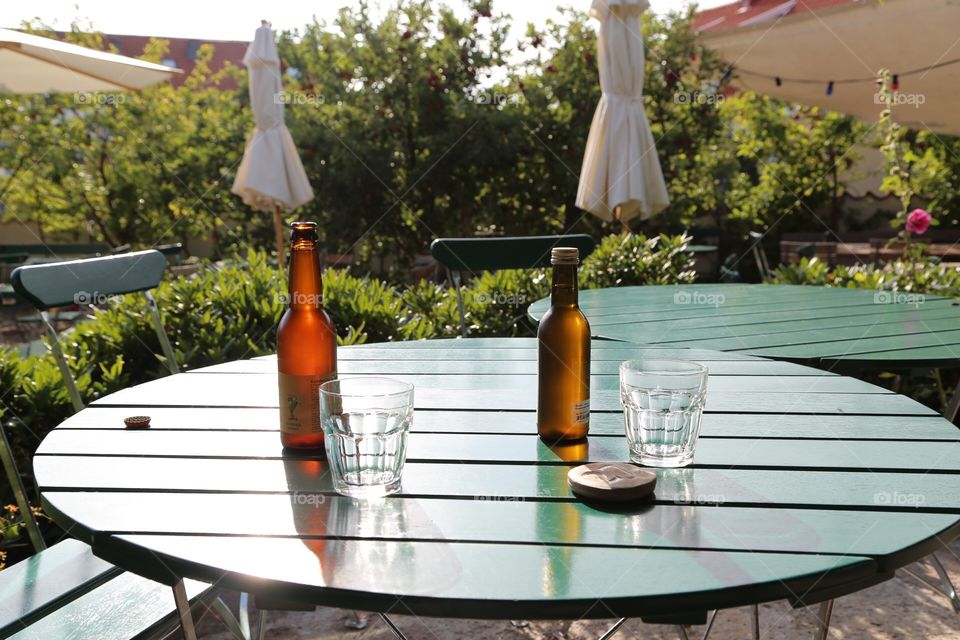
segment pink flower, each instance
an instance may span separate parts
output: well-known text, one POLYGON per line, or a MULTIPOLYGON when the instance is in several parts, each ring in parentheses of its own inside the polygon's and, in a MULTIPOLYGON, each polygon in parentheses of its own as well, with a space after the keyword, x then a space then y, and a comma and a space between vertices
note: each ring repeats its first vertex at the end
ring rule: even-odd
POLYGON ((928 212, 922 209, 916 209, 907 216, 906 225, 907 231, 921 235, 925 233, 931 222, 932 217, 928 212))

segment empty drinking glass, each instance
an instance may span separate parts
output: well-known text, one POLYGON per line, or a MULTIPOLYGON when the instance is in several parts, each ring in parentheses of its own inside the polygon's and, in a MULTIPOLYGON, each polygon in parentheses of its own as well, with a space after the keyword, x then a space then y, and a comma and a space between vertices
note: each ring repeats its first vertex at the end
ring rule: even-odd
POLYGON ((706 367, 689 361, 646 359, 622 362, 620 366, 621 399, 624 409, 626 436, 629 444, 631 461, 653 467, 681 467, 692 463, 699 430, 706 392, 708 372, 706 367))
POLYGON ((413 385, 389 378, 375 377, 349 377, 326 382, 320 386, 320 416, 325 438, 325 449, 336 491, 347 496, 360 497, 378 497, 398 492, 406 453, 406 440, 413 418, 413 385))

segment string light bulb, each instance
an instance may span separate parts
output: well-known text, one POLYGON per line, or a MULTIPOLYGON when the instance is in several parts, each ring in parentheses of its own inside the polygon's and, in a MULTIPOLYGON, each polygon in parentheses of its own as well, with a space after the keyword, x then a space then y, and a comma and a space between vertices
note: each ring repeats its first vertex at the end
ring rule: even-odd
POLYGON ((834 82, 832 79, 830 82, 829 80, 826 90, 826 95, 829 96, 833 95, 834 87, 834 82))

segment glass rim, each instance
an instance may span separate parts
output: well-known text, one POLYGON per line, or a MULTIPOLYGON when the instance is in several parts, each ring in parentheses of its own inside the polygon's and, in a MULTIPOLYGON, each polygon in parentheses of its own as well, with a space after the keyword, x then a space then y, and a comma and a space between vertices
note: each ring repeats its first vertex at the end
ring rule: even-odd
POLYGON ((620 363, 619 369, 621 373, 630 372, 641 374, 667 376, 683 376, 708 374, 708 368, 704 365, 690 360, 659 358, 640 358, 642 359, 625 360, 620 363), (673 370, 669 367, 679 367, 673 370))
POLYGON ((382 376, 364 376, 356 375, 354 376, 338 377, 321 384, 319 388, 320 393, 330 396, 348 397, 381 398, 399 397, 408 395, 414 391, 414 384, 394 378, 382 376), (361 382, 386 383, 399 387, 399 389, 385 392, 345 392, 332 390, 333 386, 342 382, 361 382))

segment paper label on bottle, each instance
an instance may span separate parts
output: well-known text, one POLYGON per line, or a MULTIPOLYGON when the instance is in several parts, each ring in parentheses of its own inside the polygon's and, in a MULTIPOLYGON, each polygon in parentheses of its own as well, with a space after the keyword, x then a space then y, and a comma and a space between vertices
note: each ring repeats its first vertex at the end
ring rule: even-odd
POLYGON ((586 400, 578 403, 574 403, 574 422, 581 424, 589 424, 590 405, 590 401, 588 397, 586 400))
POLYGON ((324 376, 306 376, 287 374, 280 372, 278 375, 279 381, 280 427, 282 432, 301 435, 321 432, 319 388, 321 384, 335 377, 335 374, 324 376))

